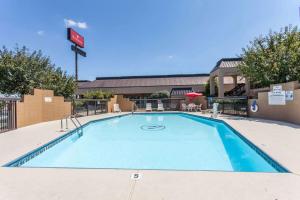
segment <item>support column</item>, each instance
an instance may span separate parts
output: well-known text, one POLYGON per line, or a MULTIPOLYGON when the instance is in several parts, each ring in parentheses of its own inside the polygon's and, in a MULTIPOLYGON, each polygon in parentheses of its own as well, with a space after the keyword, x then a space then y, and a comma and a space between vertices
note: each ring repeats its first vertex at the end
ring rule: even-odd
POLYGON ((247 78, 245 78, 245 87, 246 95, 248 96, 250 93, 250 80, 247 78))
POLYGON ((211 76, 210 79, 210 94, 211 96, 215 95, 215 80, 214 82, 215 79, 216 78, 211 76))
POLYGON ((237 85, 237 76, 232 76, 233 80, 233 84, 235 88, 237 85))
POLYGON ((223 96, 224 98, 224 78, 222 74, 218 76, 218 97, 222 98, 223 96))

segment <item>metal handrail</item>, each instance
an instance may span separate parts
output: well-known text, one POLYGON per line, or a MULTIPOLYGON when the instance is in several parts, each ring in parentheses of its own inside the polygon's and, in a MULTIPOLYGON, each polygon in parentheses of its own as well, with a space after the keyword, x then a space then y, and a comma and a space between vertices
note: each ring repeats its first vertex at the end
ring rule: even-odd
POLYGON ((72 122, 75 126, 78 132, 79 129, 81 132, 82 133, 78 133, 80 137, 81 136, 83 135, 83 129, 81 124, 78 119, 77 119, 75 115, 71 115, 70 118, 72 122), (79 128, 76 124, 75 121, 80 125, 79 126, 79 128), (73 118, 76 120, 74 121, 73 122, 73 118))
POLYGON ((76 121, 80 126, 81 128, 82 125, 78 119, 77 119, 75 115, 74 114, 74 118, 76 121))
POLYGON ((73 124, 76 128, 78 128, 77 124, 73 121, 72 117, 70 117, 70 119, 73 124))
MULTIPOLYGON (((69 115, 65 118, 66 122, 66 129, 68 129, 68 119, 69 117, 71 121, 76 128, 77 132, 78 132, 79 129, 80 131, 80 133, 78 133, 81 137, 83 134, 83 130, 82 125, 78 119, 77 119, 75 115, 69 115), (77 121, 77 125, 76 123, 77 121), (76 120, 73 120, 74 119, 76 120)), ((63 131, 63 119, 61 119, 61 131, 63 131)))

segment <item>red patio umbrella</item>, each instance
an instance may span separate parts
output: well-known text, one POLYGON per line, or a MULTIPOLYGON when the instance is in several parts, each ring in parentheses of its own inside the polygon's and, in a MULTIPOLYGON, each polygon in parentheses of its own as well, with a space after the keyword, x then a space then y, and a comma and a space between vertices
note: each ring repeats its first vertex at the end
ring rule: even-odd
POLYGON ((190 92, 188 93, 186 93, 185 96, 189 97, 190 101, 195 98, 199 96, 203 96, 203 94, 202 93, 190 92))

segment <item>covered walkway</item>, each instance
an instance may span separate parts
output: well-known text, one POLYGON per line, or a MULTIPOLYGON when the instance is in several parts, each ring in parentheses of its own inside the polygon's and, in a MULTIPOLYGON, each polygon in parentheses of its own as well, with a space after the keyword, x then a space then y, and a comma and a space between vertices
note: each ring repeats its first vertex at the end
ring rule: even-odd
MULTIPOLYGON (((237 67, 242 61, 242 59, 240 58, 224 58, 220 60, 219 60, 216 65, 210 73, 210 95, 212 96, 216 95, 216 90, 215 92, 216 85, 217 83, 218 89, 218 97, 222 98, 223 97, 224 97, 225 90, 224 85, 224 78, 227 77, 232 77, 233 79, 233 87, 236 87, 238 83, 238 77, 241 77, 237 67)), ((250 88, 250 84, 248 80, 246 79, 240 80, 245 83, 245 90, 246 95, 249 94, 250 88)))

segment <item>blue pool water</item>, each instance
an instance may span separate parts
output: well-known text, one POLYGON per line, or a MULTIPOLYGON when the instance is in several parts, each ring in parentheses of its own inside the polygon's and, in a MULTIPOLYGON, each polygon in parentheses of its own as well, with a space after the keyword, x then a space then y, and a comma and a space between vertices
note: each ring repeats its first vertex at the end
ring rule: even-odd
POLYGON ((20 167, 61 167, 84 168, 110 168, 133 169, 157 169, 180 170, 209 170, 230 171, 253 172, 274 172, 283 171, 280 165, 276 163, 263 153, 243 139, 228 126, 221 122, 211 120, 186 114, 180 113, 172 114, 162 113, 160 114, 135 114, 98 121, 90 123, 83 128, 83 134, 80 138, 77 133, 72 134, 60 142, 24 163, 20 167))

